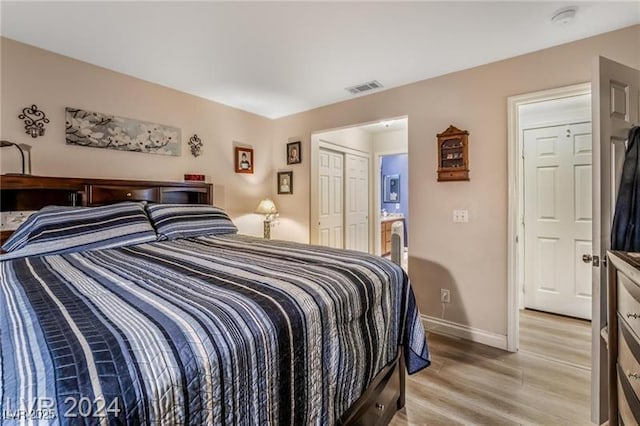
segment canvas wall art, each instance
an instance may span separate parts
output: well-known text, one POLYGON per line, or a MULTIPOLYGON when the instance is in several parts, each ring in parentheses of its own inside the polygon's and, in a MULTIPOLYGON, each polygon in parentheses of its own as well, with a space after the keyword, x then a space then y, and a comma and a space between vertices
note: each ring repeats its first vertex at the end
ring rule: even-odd
POLYGON ((181 129, 175 127, 105 114, 66 107, 66 144, 98 148, 176 156, 181 156, 181 129))

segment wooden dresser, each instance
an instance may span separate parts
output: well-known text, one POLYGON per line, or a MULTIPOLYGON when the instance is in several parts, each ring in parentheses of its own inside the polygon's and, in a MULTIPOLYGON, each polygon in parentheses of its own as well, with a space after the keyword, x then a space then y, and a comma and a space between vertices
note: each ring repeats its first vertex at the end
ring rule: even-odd
POLYGON ((395 222, 404 222, 404 218, 400 217, 401 218, 383 218, 381 222, 381 255, 384 256, 389 255, 391 251, 391 239, 392 227, 395 222))
POLYGON ((610 263, 608 285, 608 340, 609 362, 609 425, 640 425, 640 253, 608 252, 608 258, 610 263))

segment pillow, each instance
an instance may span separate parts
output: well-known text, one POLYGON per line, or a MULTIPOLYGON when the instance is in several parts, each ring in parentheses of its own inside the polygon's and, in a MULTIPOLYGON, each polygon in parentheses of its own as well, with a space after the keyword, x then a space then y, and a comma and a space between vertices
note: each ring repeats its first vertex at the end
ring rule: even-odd
POLYGON ((148 219, 142 203, 130 202, 124 202, 115 204, 97 207, 74 207, 48 206, 31 215, 10 237, 1 248, 13 257, 48 254, 56 254, 77 251, 108 248, 156 241, 157 237, 148 219))
POLYGON ((173 204, 148 204, 146 208, 150 218, 151 222, 155 228, 160 240, 169 239, 185 238, 209 235, 220 235, 224 234, 237 233, 237 228, 225 212, 221 209, 213 206, 207 205, 173 204))

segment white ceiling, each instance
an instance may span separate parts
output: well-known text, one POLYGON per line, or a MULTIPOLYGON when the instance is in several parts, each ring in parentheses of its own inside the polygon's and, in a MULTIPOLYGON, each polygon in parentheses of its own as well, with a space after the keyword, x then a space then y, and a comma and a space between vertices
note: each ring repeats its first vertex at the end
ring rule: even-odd
POLYGON ((343 88, 376 79, 389 88, 572 41, 640 22, 640 2, 418 2, 408 3, 386 2, 278 2, 86 2, 11 2, 3 0, 0 4, 2 35, 29 44, 271 118, 279 117, 352 98, 343 88), (552 24, 549 19, 557 9, 574 4, 580 6, 574 23, 562 26, 552 24))

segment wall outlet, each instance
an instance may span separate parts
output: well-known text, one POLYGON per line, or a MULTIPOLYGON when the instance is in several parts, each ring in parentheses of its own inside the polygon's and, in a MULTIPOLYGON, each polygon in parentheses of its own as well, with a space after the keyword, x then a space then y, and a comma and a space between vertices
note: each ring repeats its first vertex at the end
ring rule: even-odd
POLYGON ((468 210, 453 210, 453 222, 456 223, 468 223, 469 221, 469 214, 468 210))
POLYGON ((441 302, 444 303, 450 303, 450 290, 448 289, 441 289, 441 302))

